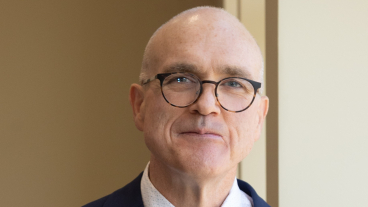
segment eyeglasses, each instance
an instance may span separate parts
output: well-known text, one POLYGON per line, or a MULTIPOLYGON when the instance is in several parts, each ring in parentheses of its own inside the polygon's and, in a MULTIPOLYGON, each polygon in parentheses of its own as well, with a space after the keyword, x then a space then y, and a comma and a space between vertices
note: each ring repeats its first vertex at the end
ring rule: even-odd
POLYGON ((160 80, 162 94, 167 103, 175 107, 184 108, 196 102, 200 96, 203 90, 203 84, 210 83, 215 85, 215 95, 218 102, 222 108, 228 111, 238 113, 236 112, 241 112, 249 108, 255 99, 257 91, 261 87, 261 83, 244 78, 238 77, 227 77, 217 82, 208 80, 201 81, 196 75, 190 73, 180 72, 173 73, 166 73, 158 74, 145 81, 142 81, 142 86, 156 79, 160 80))

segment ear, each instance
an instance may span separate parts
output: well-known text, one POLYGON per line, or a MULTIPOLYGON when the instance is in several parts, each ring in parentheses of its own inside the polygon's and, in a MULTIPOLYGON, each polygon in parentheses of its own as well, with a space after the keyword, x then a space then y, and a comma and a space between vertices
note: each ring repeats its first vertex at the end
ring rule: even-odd
POLYGON ((130 88, 129 98, 131 106, 133 111, 134 121, 136 126, 138 130, 143 131, 144 121, 144 91, 142 86, 138 84, 132 84, 130 88))
POLYGON ((255 141, 259 139, 261 133, 265 118, 268 112, 269 104, 269 98, 266 96, 261 96, 261 99, 258 106, 257 115, 257 119, 256 134, 255 141))

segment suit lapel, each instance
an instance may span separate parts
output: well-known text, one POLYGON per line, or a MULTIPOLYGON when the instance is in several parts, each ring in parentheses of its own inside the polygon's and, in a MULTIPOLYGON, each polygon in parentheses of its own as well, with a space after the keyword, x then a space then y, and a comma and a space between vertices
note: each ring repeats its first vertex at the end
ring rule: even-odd
POLYGON ((141 174, 131 182, 124 187, 114 192, 106 201, 103 207, 144 207, 141 192, 140 184, 142 176, 143 173, 139 173, 141 174))
POLYGON ((238 179, 238 185, 240 189, 251 197, 252 197, 253 201, 254 207, 271 207, 260 197, 259 197, 255 190, 247 183, 243 181, 238 179))

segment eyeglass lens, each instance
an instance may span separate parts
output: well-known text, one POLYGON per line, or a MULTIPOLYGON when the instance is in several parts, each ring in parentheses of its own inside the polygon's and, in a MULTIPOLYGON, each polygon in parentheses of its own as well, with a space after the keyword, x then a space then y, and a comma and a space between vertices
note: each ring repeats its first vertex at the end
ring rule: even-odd
MULTIPOLYGON (((172 74, 165 78, 162 84, 162 91, 164 96, 167 101, 173 105, 180 107, 184 107, 189 105, 196 101, 200 94, 201 86, 201 82, 198 77, 192 74, 188 73, 176 73, 172 74)), ((217 98, 219 102, 225 109, 233 111, 239 111, 244 109, 248 107, 251 103, 253 99, 254 95, 254 88, 252 84, 248 81, 240 78, 225 78, 218 83, 217 90, 217 98)))

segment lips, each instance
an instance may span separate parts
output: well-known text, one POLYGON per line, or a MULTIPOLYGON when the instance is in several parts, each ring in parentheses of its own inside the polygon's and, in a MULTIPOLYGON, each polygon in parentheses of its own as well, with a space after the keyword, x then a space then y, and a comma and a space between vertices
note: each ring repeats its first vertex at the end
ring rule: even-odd
POLYGON ((190 136, 196 138, 200 138, 207 139, 205 138, 216 139, 221 139, 223 136, 218 131, 205 129, 196 129, 194 130, 186 130, 178 134, 181 134, 179 135, 190 136))
POLYGON ((219 133, 212 130, 202 129, 195 129, 197 130, 193 130, 184 132, 182 133, 193 133, 201 135, 209 134, 218 135, 216 136, 221 136, 219 133))
POLYGON ((225 123, 210 116, 198 116, 194 117, 192 116, 185 119, 178 119, 175 124, 174 122, 174 127, 173 132, 177 132, 174 134, 176 134, 180 137, 193 138, 203 139, 207 138, 212 139, 223 139, 228 136, 227 135, 227 131, 228 131, 225 123))

